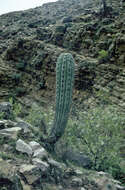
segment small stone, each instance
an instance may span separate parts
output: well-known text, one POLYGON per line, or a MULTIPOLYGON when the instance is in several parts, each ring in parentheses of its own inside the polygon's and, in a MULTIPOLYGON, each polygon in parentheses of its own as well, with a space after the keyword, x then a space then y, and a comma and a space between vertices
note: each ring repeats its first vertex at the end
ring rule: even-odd
POLYGON ((16 143, 16 150, 17 150, 23 153, 27 153, 28 155, 32 155, 32 149, 28 144, 23 141, 24 140, 19 139, 16 143))
POLYGON ((31 190, 31 186, 27 184, 25 184, 23 180, 21 180, 21 184, 23 188, 23 190, 31 190))
POLYGON ((117 190, 125 190, 125 187, 122 186, 117 184, 116 187, 117 190))
POLYGON ((38 157, 36 158, 44 159, 48 158, 48 154, 46 150, 42 147, 34 151, 33 157, 38 157))
POLYGON ((65 164, 58 162, 52 159, 48 159, 48 163, 52 166, 60 169, 66 168, 65 164))
POLYGON ((26 133, 30 132, 31 125, 28 123, 24 121, 19 118, 17 118, 17 122, 16 126, 21 128, 22 130, 23 128, 24 133, 26 133))
POLYGON ((71 182, 72 187, 78 187, 83 185, 82 179, 77 177, 74 177, 71 182))
POLYGON ((82 175, 83 173, 83 172, 77 169, 76 171, 75 169, 75 174, 78 175, 82 175))
POLYGON ((80 190, 87 190, 83 187, 82 186, 80 190))
POLYGON ((47 164, 47 163, 42 161, 38 158, 33 158, 35 159, 32 159, 33 164, 39 167, 42 171, 42 172, 46 172, 48 170, 49 166, 49 164, 47 164))
POLYGON ((102 171, 101 171, 97 173, 101 176, 104 176, 109 177, 109 174, 102 171))
POLYGON ((33 153, 36 149, 40 149, 41 145, 38 143, 34 141, 31 141, 29 144, 33 151, 33 153))

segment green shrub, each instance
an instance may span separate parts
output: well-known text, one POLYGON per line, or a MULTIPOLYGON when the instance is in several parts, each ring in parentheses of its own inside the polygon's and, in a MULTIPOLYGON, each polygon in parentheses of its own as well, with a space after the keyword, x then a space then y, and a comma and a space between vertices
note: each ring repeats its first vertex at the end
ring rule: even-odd
MULTIPOLYGON (((8 119, 13 120, 15 120, 16 117, 19 116, 20 112, 21 114, 22 107, 20 103, 15 102, 13 98, 11 96, 8 101, 9 101, 12 107, 9 113, 8 119)), ((5 118, 6 113, 2 112, 0 114, 0 120, 6 119, 5 118)), ((1 137, 0 139, 0 144, 1 142, 1 137)))
POLYGON ((66 26, 64 25, 60 25, 56 26, 56 32, 63 33, 65 33, 66 29, 66 26))
POLYGON ((19 62, 15 64, 16 68, 17 69, 23 71, 25 70, 26 64, 23 62, 19 62))
POLYGON ((13 81, 14 79, 15 83, 19 83, 21 78, 21 73, 13 73, 11 77, 13 81))
POLYGON ((17 96, 21 96, 25 94, 26 93, 26 89, 23 87, 17 87, 15 90, 15 92, 17 96))
POLYGON ((4 113, 2 111, 0 114, 0 120, 4 119, 4 113))
POLYGON ((100 50, 102 51, 99 51, 99 55, 98 58, 99 62, 104 62, 108 60, 108 51, 104 50, 100 50))
POLYGON ((36 137, 37 136, 39 138, 41 135, 42 133, 42 135, 46 133, 49 133, 49 131, 51 127, 54 114, 54 113, 51 107, 49 108, 51 109, 47 110, 47 115, 46 112, 43 107, 34 107, 30 109, 29 114, 25 119, 26 121, 32 125, 33 125, 34 129, 33 127, 32 131, 36 137), (46 124, 47 122, 47 129, 46 127, 45 123, 46 124), (38 136, 39 134, 39 137, 38 136))
POLYGON ((118 178, 119 172, 123 172, 121 167, 120 166, 121 159, 120 154, 120 143, 122 139, 123 126, 125 125, 125 120, 124 115, 121 115, 117 110, 112 107, 109 106, 104 109, 104 107, 97 107, 94 109, 87 112, 79 112, 80 116, 79 121, 69 121, 64 137, 63 137, 68 146, 69 146, 80 151, 84 152, 92 159, 93 165, 93 169, 97 170, 98 171, 103 171, 111 173, 113 176, 118 178))
POLYGON ((4 160, 12 159, 12 156, 11 155, 4 152, 0 152, 0 158, 2 158, 4 160))
POLYGON ((22 108, 21 104, 14 101, 15 100, 11 97, 10 99, 9 97, 9 102, 10 102, 13 108, 12 113, 11 119, 13 119, 13 120, 17 117, 18 117, 21 112, 22 108))

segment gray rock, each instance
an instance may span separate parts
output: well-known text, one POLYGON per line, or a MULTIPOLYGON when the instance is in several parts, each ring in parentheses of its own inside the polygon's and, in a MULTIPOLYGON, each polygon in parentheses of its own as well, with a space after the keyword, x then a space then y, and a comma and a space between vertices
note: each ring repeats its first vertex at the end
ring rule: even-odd
POLYGON ((108 190, 109 189, 113 190, 117 190, 115 184, 113 184, 111 179, 107 177, 103 176, 104 177, 99 177, 94 180, 96 185, 97 185, 99 189, 104 190, 108 190))
POLYGON ((83 173, 81 170, 77 169, 75 170, 74 171, 75 175, 78 176, 82 175, 83 173))
POLYGON ((50 158, 49 160, 48 158, 48 163, 53 167, 60 169, 66 168, 65 164, 58 162, 50 158))
POLYGON ((20 177, 17 175, 16 170, 16 166, 9 163, 8 162, 1 159, 0 160, 0 188, 1 190, 4 189, 8 189, 8 183, 9 185, 9 189, 11 190, 15 189, 22 190, 22 186, 20 182, 20 177), (2 183, 2 184, 4 188, 1 187, 1 181, 2 183))
POLYGON ((125 190, 125 189, 124 185, 123 187, 120 181, 113 179, 111 180, 113 184, 115 184, 116 189, 119 190, 125 190))
POLYGON ((73 187, 78 187, 83 185, 82 179, 77 177, 73 177, 71 181, 72 188, 73 187))
POLYGON ((33 127, 28 123, 24 121, 19 118, 17 118, 17 122, 16 126, 21 128, 22 130, 23 128, 24 133, 26 133, 30 132, 30 128, 33 127))
POLYGON ((11 118, 12 110, 12 105, 8 102, 3 102, 1 103, 0 104, 0 114, 2 114, 2 118, 4 119, 8 119, 11 118))
POLYGON ((34 151, 33 157, 39 158, 42 159, 47 159, 48 158, 48 154, 46 150, 42 147, 34 151))
POLYGON ((36 149, 40 149, 41 145, 38 143, 34 141, 31 141, 29 144, 33 151, 33 153, 36 149))
POLYGON ((26 143, 22 140, 20 138, 16 143, 16 150, 17 150, 23 153, 27 153, 28 155, 32 155, 33 151, 32 153, 32 148, 26 143))
POLYGON ((83 153, 76 152, 69 149, 68 151, 67 149, 66 153, 65 151, 62 158, 65 162, 67 160, 72 162, 77 165, 81 167, 87 168, 91 168, 92 164, 92 163, 89 157, 87 156, 83 153))
POLYGON ((87 190, 83 187, 82 186, 80 190, 87 190))
POLYGON ((16 122, 14 122, 10 120, 0 120, 0 129, 11 128, 12 127, 16 127, 16 122))
POLYGON ((21 185, 22 183, 23 190, 32 190, 31 186, 27 184, 22 180, 21 181, 21 185))
POLYGON ((34 183, 41 178, 41 173, 40 168, 35 165, 33 165, 29 164, 29 165, 24 164, 20 167, 19 171, 24 177, 30 185, 34 183))
POLYGON ((47 172, 49 168, 49 164, 47 164, 47 163, 42 161, 38 158, 33 158, 35 159, 32 159, 33 164, 37 166, 41 169, 42 172, 47 172))
POLYGON ((0 129, 4 129, 5 127, 4 121, 0 121, 0 129))
POLYGON ((117 184, 115 185, 117 190, 125 190, 125 187, 124 187, 120 185, 117 184))
POLYGON ((18 134, 21 130, 21 128, 17 127, 11 127, 13 128, 9 128, 0 130, 0 135, 2 135, 6 137, 12 138, 13 139, 17 139, 17 136, 18 134))

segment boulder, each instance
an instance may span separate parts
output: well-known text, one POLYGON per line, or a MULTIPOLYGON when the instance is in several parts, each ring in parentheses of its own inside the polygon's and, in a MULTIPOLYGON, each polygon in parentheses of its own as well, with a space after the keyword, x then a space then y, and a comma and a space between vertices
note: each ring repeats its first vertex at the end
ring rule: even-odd
POLYGON ((41 145, 38 143, 34 141, 31 141, 29 144, 33 151, 37 150, 35 149, 40 149, 41 145))
POLYGON ((17 175, 16 170, 16 166, 13 165, 9 163, 8 162, 1 159, 0 160, 0 190, 4 189, 11 190, 23 190, 20 180, 20 177, 17 175))
POLYGON ((19 128, 23 129, 24 133, 26 133, 30 132, 30 128, 33 127, 28 123, 24 121, 19 118, 17 118, 17 122, 16 127, 21 127, 19 128))
POLYGON ((48 162, 50 165, 51 166, 55 168, 61 169, 66 168, 65 164, 61 163, 56 161, 51 158, 47 160, 49 161, 48 162))
POLYGON ((82 179, 77 177, 73 177, 71 181, 71 186, 74 187, 79 187, 83 185, 82 179))
POLYGON ((2 135, 9 138, 13 139, 17 139, 18 134, 21 130, 21 128, 17 127, 11 127, 13 128, 8 128, 0 130, 0 135, 2 135))
POLYGON ((41 172, 40 168, 35 165, 30 164, 28 165, 24 164, 20 166, 19 172, 23 175, 26 180, 29 185, 30 183, 30 185, 34 183, 41 178, 41 172))
POLYGON ((31 147, 26 143, 22 140, 20 138, 16 143, 16 150, 20 151, 18 152, 26 153, 30 156, 31 156, 33 152, 31 147))
POLYGON ((63 156, 63 160, 66 161, 67 160, 72 162, 76 165, 80 166, 81 167, 87 168, 91 168, 92 164, 92 163, 89 157, 87 156, 83 153, 76 152, 69 149, 70 150, 66 150, 68 151, 64 152, 63 156))
POLYGON ((11 128, 12 127, 16 127, 16 122, 14 122, 10 120, 0 120, 0 129, 11 128))
POLYGON ((42 172, 47 173, 47 172, 49 168, 49 164, 47 164, 47 163, 42 161, 38 158, 33 158, 35 159, 32 159, 33 164, 40 168, 42 172))
POLYGON ((82 186, 80 190, 87 190, 83 187, 82 186))
POLYGON ((46 150, 42 147, 40 148, 35 150, 33 156, 34 157, 42 159, 47 159, 48 158, 48 154, 46 150))

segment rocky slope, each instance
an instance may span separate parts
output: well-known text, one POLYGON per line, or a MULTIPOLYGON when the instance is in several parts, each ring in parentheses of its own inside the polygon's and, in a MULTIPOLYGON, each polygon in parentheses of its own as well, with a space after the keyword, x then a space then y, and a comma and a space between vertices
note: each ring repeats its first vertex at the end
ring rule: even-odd
POLYGON ((20 100, 27 96, 34 100, 38 100, 42 97, 48 100, 49 96, 54 98, 55 84, 55 65, 57 57, 61 52, 71 52, 74 56, 78 71, 76 77, 74 96, 74 100, 80 104, 79 100, 87 105, 88 99, 89 97, 89 105, 97 103, 97 91, 101 91, 105 94, 109 96, 109 100, 117 105, 121 110, 125 110, 124 97, 125 91, 124 70, 125 58, 124 54, 125 48, 125 32, 124 1, 122 5, 120 5, 120 1, 112 1, 112 8, 109 13, 110 13, 106 18, 102 18, 100 14, 100 9, 97 5, 95 9, 95 4, 91 1, 76 0, 66 1, 60 1, 43 5, 42 7, 38 7, 34 9, 30 9, 26 11, 15 12, 6 14, 0 16, 0 79, 1 85, 0 98, 1 102, 11 96, 22 96, 20 100))
MULTIPOLYGON (((49 3, 37 8, 33 9, 5 14, 0 16, 0 102, 8 101, 10 97, 19 102, 23 105, 23 111, 19 117, 25 118, 28 109, 35 105, 43 106, 47 110, 50 106, 54 104, 55 94, 55 68, 57 57, 63 52, 71 52, 74 58, 76 65, 76 70, 75 85, 73 97, 74 108, 73 112, 77 115, 77 109, 75 113, 75 107, 80 110, 91 108, 98 104, 114 104, 121 112, 125 112, 125 19, 125 3, 120 4, 120 0, 117 1, 113 0, 108 2, 109 10, 107 17, 103 17, 100 11, 100 5, 96 4, 93 0, 60 0, 57 2, 49 3)), ((51 189, 92 190, 96 189, 105 190, 111 189, 115 190, 124 189, 118 181, 114 181, 108 174, 104 173, 95 172, 81 168, 77 168, 73 166, 71 168, 59 162, 42 147, 42 144, 37 144, 38 140, 32 130, 32 126, 18 119, 14 121, 6 120, 0 120, 0 189, 30 190, 35 189, 51 189), (34 146, 36 150, 35 154, 34 146), (43 181, 41 182, 41 176, 43 181)), ((124 157, 125 146, 123 142, 122 151, 124 157)), ((84 159, 84 167, 87 165, 84 159)))
MULTIPOLYGON (((103 172, 97 172, 92 170, 88 170, 90 162, 84 155, 81 161, 83 166, 82 167, 75 166, 71 164, 65 164, 59 160, 56 160, 56 157, 45 150, 42 145, 42 142, 38 143, 38 138, 34 132, 33 126, 26 122, 18 118, 12 121, 8 119, 13 113, 12 107, 10 103, 1 103, 0 107, 6 114, 6 120, 0 120, 0 190, 109 190, 107 189, 116 190, 125 190, 125 189, 119 181, 113 179, 111 175, 107 173, 103 172)), ((75 157, 75 153, 73 156, 75 157)))

